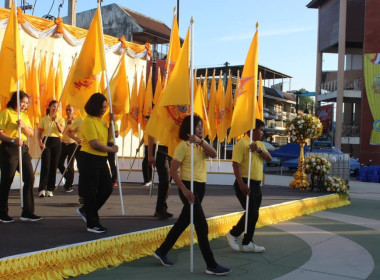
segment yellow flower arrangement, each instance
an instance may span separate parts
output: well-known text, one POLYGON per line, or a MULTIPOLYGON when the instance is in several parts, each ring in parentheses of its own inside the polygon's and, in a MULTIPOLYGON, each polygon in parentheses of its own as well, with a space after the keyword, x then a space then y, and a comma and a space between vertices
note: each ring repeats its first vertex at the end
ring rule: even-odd
POLYGON ((330 160, 326 158, 315 154, 305 158, 304 165, 305 173, 309 174, 318 175, 324 176, 331 169, 331 165, 330 160))
POLYGON ((298 140, 304 140, 317 137, 321 135, 323 128, 321 123, 319 119, 311 114, 302 114, 304 115, 299 115, 290 121, 287 121, 285 130, 287 134, 292 142, 296 142, 298 140))
POLYGON ((326 176, 324 180, 324 186, 326 191, 331 192, 342 194, 348 194, 349 187, 346 183, 341 177, 335 176, 326 176))

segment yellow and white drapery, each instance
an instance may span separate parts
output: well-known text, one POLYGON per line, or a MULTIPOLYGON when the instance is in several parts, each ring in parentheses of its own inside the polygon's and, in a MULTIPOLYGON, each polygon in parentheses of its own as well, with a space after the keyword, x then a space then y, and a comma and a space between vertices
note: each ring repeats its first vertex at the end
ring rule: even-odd
POLYGON ((370 145, 380 145, 380 53, 370 53, 364 55, 364 74, 366 90, 367 97, 370 109, 374 120, 373 127, 370 139, 370 145))

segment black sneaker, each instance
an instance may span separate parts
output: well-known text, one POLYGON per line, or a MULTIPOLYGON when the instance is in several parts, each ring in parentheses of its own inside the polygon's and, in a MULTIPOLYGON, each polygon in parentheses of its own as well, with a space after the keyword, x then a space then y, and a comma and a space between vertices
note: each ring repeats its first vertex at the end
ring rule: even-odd
POLYGON ((83 219, 83 221, 87 223, 87 220, 86 213, 85 213, 83 208, 78 208, 77 211, 78 215, 83 219))
POLYGON ((73 188, 71 187, 67 188, 66 187, 65 192, 68 193, 73 192, 73 188))
POLYGON ((42 217, 32 214, 22 214, 20 218, 21 221, 28 221, 33 222, 38 221, 42 219, 42 217))
POLYGON ((88 232, 97 233, 102 233, 106 232, 106 228, 105 228, 100 225, 93 227, 88 227, 87 230, 88 232))
POLYGON ((220 266, 222 265, 216 264, 218 265, 214 268, 207 268, 205 272, 206 274, 215 275, 219 276, 227 274, 231 272, 231 269, 226 267, 220 266))
POLYGON ((167 266, 172 266, 173 264, 173 262, 172 262, 168 259, 166 255, 164 255, 158 250, 156 250, 153 255, 154 258, 158 259, 161 263, 162 265, 167 266))
POLYGON ((164 220, 169 218, 169 215, 165 212, 157 212, 157 210, 154 214, 154 218, 155 217, 161 220, 164 220))
POLYGON ((14 219, 9 216, 10 215, 5 214, 0 216, 0 221, 4 223, 10 223, 14 222, 14 219))

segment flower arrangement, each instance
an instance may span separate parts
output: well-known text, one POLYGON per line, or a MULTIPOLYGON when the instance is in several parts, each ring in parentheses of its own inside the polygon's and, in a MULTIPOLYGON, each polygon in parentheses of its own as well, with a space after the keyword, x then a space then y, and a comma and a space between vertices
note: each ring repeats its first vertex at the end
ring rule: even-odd
POLYGON ((331 165, 330 160, 326 158, 315 154, 305 158, 304 165, 305 173, 308 174, 319 175, 324 176, 331 169, 331 165))
POLYGON ((341 177, 335 176, 326 176, 324 180, 324 186, 326 191, 331 192, 335 192, 341 194, 348 194, 349 187, 346 183, 341 177))
POLYGON ((296 142, 298 140, 304 140, 317 137, 321 135, 323 128, 321 123, 319 119, 311 114, 302 114, 304 115, 299 115, 290 121, 287 121, 285 130, 287 134, 292 142, 296 142))

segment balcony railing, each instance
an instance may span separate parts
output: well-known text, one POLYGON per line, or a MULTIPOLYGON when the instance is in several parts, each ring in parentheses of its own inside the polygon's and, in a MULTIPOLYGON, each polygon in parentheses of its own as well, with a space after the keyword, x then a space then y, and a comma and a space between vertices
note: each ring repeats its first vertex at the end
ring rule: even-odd
MULTIPOLYGON (((361 91, 362 89, 362 79, 360 78, 358 79, 345 79, 344 82, 344 90, 356 90, 361 91)), ((335 80, 321 84, 320 88, 321 90, 321 94, 327 94, 332 92, 337 91, 337 80, 335 80)))

